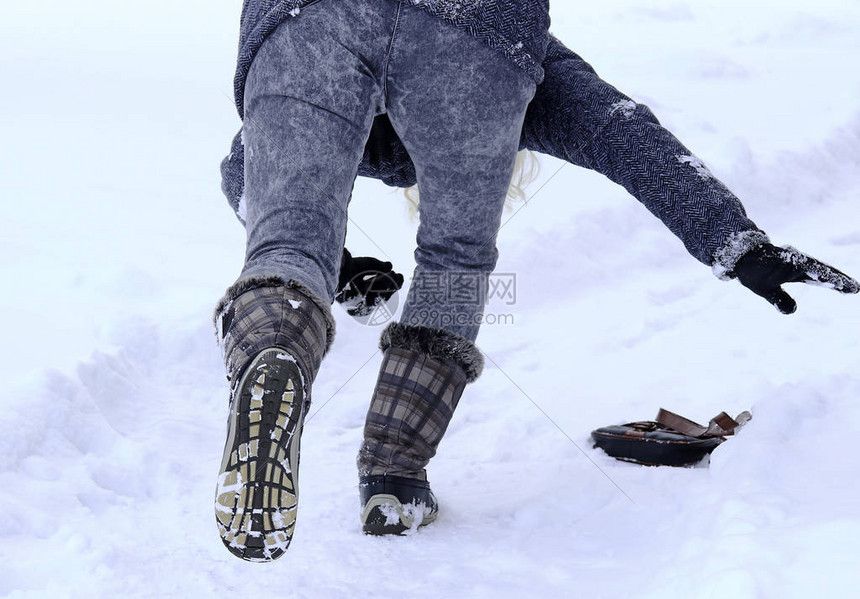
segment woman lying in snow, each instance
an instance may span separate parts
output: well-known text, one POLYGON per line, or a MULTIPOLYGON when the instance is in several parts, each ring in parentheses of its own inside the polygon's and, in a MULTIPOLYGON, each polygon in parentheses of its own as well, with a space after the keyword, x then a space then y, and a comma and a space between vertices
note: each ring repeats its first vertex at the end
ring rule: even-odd
MULTIPOLYGON (((292 102, 293 85, 308 96, 289 108, 303 115, 304 111, 329 112, 312 102, 319 91, 303 81, 308 71, 293 62, 302 54, 289 53, 295 40, 308 32, 298 25, 320 29, 307 36, 311 44, 335 30, 353 43, 352 26, 391 20, 397 28, 402 12, 416 45, 425 33, 457 43, 439 46, 454 56, 475 64, 470 56, 455 56, 461 44, 480 54, 490 72, 504 71, 510 82, 491 76, 492 114, 506 100, 505 116, 493 115, 486 123, 462 122, 459 101, 452 103, 450 97, 408 115, 394 101, 386 114, 375 116, 357 173, 405 188, 421 179, 424 188, 416 261, 426 272, 433 256, 449 271, 460 250, 443 242, 447 232, 439 221, 466 230, 470 240, 462 249, 467 258, 476 251, 475 274, 486 276, 495 263, 495 229, 484 227, 500 215, 499 185, 502 170, 497 168, 491 193, 470 195, 470 176, 461 176, 440 195, 426 184, 428 165, 435 168, 437 180, 463 165, 451 164, 455 135, 474 145, 468 158, 501 152, 495 143, 473 139, 498 125, 500 138, 509 141, 510 123, 518 121, 519 145, 597 171, 623 186, 678 236, 690 253, 724 279, 734 278, 787 314, 797 308, 780 286, 787 281, 823 284, 844 293, 857 293, 858 283, 844 274, 791 248, 777 248, 746 215, 740 201, 670 133, 662 128, 652 113, 597 77, 592 67, 544 31, 502 39, 540 39, 548 42, 530 57, 541 56, 533 65, 520 44, 502 48, 496 58, 461 34, 459 38, 433 18, 457 16, 473 6, 439 0, 412 0, 411 3, 299 2, 304 7, 289 36, 283 28, 269 28, 271 35, 281 35, 276 45, 263 46, 259 56, 241 50, 237 77, 237 102, 245 126, 222 165, 223 190, 243 224, 248 214, 249 251, 243 275, 226 293, 215 314, 231 385, 231 423, 217 487, 216 516, 224 545, 237 556, 254 561, 275 559, 287 549, 296 521, 298 446, 311 383, 333 337, 333 322, 326 303, 334 297, 332 279, 341 290, 364 270, 391 277, 391 285, 366 303, 389 297, 404 279, 391 272, 391 265, 369 258, 353 259, 345 250, 338 274, 333 267, 342 248, 318 261, 314 245, 320 239, 344 234, 348 182, 340 180, 337 194, 321 189, 292 161, 320 158, 307 170, 324 179, 333 174, 320 166, 330 157, 333 171, 353 169, 329 135, 343 115, 314 115, 314 123, 273 109, 266 113, 268 102, 292 102), (435 111, 439 130, 402 140, 394 129, 411 119, 429 121, 435 111), (273 274, 253 261, 281 244, 289 249, 284 258, 285 274, 273 274), (271 237, 263 243, 258 238, 261 222, 279 222, 292 230, 266 232, 271 237), (444 192, 490 203, 452 206, 444 192), (314 213, 329 210, 336 232, 314 213), (511 63, 535 78, 531 90, 511 63), (244 114, 245 95, 257 102, 253 114, 244 114), (249 165, 249 207, 245 204, 245 164, 249 165), (522 98, 535 94, 524 112, 516 112, 522 98), (422 148, 415 164, 404 146, 422 148), (332 156, 321 155, 318 147, 327 143, 332 156), (450 121, 460 117, 465 136, 450 121), (268 406, 265 397, 284 398, 268 406), (471 234, 472 224, 486 228, 471 234)), ((482 370, 482 355, 474 344, 483 303, 410 312, 409 300, 399 323, 392 323, 381 335, 382 364, 358 456, 362 529, 371 534, 398 534, 434 520, 438 507, 423 470, 435 452, 466 384, 475 380, 482 370)), ((533 18, 515 20, 540 29, 547 24, 542 0, 522 0, 533 18)), ((449 57, 429 66, 407 52, 407 62, 432 79, 449 57)), ((243 12, 243 29, 258 37, 254 16, 271 12, 243 12)), ((418 83, 421 100, 445 87, 418 83)), ((340 88, 327 100, 350 112, 340 88)), ((323 62, 344 48, 326 47, 316 57, 323 62)), ((467 21, 458 22, 467 33, 484 30, 467 21)), ((464 79, 461 68, 445 74, 452 82, 464 79)), ((415 271, 410 296, 421 285, 422 273, 415 271)), ((511 5, 494 2, 487 10, 507 10, 511 5)))
MULTIPOLYGON (((539 152, 600 173, 626 189, 680 238, 691 255, 711 268, 716 276, 726 281, 735 278, 787 315, 796 311, 796 304, 779 286, 784 283, 801 282, 823 285, 848 294, 858 292, 856 280, 789 247, 779 249, 769 244, 768 237, 747 217, 741 202, 670 132, 661 126, 648 107, 635 102, 600 78, 589 64, 551 35, 546 58, 542 64, 545 76, 527 110, 519 149, 539 152)), ((385 114, 375 118, 359 169, 359 175, 380 180, 389 186, 407 188, 417 184, 414 164, 385 114)), ((240 221, 244 223, 244 153, 241 130, 233 139, 231 151, 221 164, 222 190, 240 221)), ((364 258, 356 264, 345 250, 340 288, 361 272, 378 271, 385 277, 360 283, 369 294, 368 305, 393 294, 391 264, 364 258), (389 293, 379 296, 379 290, 385 290, 387 280, 389 293)))

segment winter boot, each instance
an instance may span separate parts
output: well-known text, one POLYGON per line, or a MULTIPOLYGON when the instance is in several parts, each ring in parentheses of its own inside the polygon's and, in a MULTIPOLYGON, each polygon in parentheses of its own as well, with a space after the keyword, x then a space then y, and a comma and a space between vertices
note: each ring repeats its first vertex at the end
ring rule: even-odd
POLYGON ((435 520, 438 512, 438 504, 435 496, 426 480, 389 475, 377 475, 373 476, 361 476, 359 488, 362 509, 361 518, 364 534, 378 535, 402 534, 419 526, 427 525, 435 520))
POLYGON ((310 404, 312 383, 333 336, 333 323, 328 308, 303 287, 285 285, 278 279, 253 279, 241 281, 231 289, 216 311, 216 324, 231 387, 227 438, 217 484, 215 507, 217 522, 224 545, 236 556, 249 561, 268 561, 280 557, 290 544, 296 520, 300 439, 304 417, 310 404))
POLYGON ((434 521, 438 510, 436 499, 427 483, 425 467, 436 451, 467 383, 479 377, 483 364, 481 353, 470 340, 440 329, 394 323, 383 332, 380 343, 384 356, 365 425, 363 442, 358 458, 362 530, 368 534, 399 534, 434 521))

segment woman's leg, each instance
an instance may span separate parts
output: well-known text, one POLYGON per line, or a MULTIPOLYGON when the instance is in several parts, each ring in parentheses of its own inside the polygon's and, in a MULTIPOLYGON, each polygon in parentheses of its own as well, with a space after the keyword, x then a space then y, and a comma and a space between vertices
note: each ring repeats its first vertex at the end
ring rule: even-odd
POLYGON ((486 277, 493 271, 497 259, 496 238, 518 148, 526 108, 534 94, 535 85, 531 78, 498 52, 450 26, 408 6, 404 7, 389 63, 387 86, 387 103, 389 118, 415 164, 420 194, 420 219, 415 256, 417 265, 400 323, 408 325, 419 325, 447 330, 471 341, 476 339, 486 299, 486 277))
POLYGON ((424 468, 435 453, 467 383, 479 377, 483 357, 474 344, 485 306, 487 278, 497 262, 496 238, 517 151, 525 110, 536 89, 532 80, 505 57, 466 34, 404 3, 389 59, 386 104, 390 120, 415 163, 421 197, 415 272, 400 322, 389 326, 382 336, 383 361, 365 425, 365 439, 358 456, 363 530, 370 534, 395 534, 436 519, 436 501, 427 484, 424 468))
POLYGON ((297 511, 299 448, 302 426, 317 370, 334 332, 329 306, 335 293, 347 221, 347 205, 373 117, 382 109, 381 65, 387 48, 395 10, 387 2, 345 1, 322 2, 302 10, 300 17, 287 21, 268 37, 254 60, 246 82, 244 132, 248 242, 245 267, 219 306, 217 322, 232 385, 229 427, 217 488, 216 515, 223 542, 233 554, 253 562, 275 559, 286 550, 293 533, 297 511))
POLYGON ((386 46, 384 12, 361 8, 368 3, 351 1, 340 3, 323 2, 303 10, 298 18, 286 22, 268 38, 256 57, 246 83, 244 131, 247 219, 247 259, 240 278, 272 276, 298 280, 329 304, 333 301, 346 231, 348 202, 374 115, 382 111, 382 89, 373 65, 367 61, 381 58, 386 46), (379 47, 378 57, 366 55, 379 47), (357 42, 367 47, 354 51, 357 42))

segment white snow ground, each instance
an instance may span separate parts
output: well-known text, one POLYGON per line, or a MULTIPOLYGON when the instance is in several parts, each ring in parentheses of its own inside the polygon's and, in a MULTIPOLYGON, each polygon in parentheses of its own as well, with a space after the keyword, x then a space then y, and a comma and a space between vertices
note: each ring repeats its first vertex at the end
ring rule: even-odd
MULTIPOLYGON (((227 390, 209 322, 211 307, 241 267, 243 234, 220 195, 217 166, 238 123, 230 99, 239 3, 157 0, 133 7, 97 0, 74 2, 5 3, 0 11, 0 117, 5 138, 0 164, 4 216, 0 225, 3 390, 0 400, 0 595, 8 597, 208 597, 213 596, 357 597, 852 597, 860 561, 860 457, 860 299, 806 286, 792 286, 800 310, 787 318, 735 283, 720 283, 635 201, 601 177, 565 166, 503 227, 499 271, 517 273, 517 303, 490 309, 514 314, 515 324, 486 326, 478 338, 489 363, 483 378, 469 388, 429 474, 443 507, 438 522, 410 538, 368 538, 360 534, 354 457, 380 357, 374 348, 380 329, 358 325, 337 308, 339 339, 320 372, 303 445, 300 521, 289 554, 271 565, 247 564, 226 553, 217 535, 212 503, 225 426, 227 390), (716 450, 709 468, 654 469, 617 462, 590 448, 588 432, 600 425, 653 417, 660 405, 703 422, 718 412, 752 409, 755 418, 739 436, 716 450)), ((556 2, 553 30, 609 80, 651 109, 744 200, 750 214, 778 243, 790 243, 858 277, 860 237, 860 4, 852 0, 719 2, 687 0, 556 2)), ((350 216, 380 248, 352 229, 348 245, 356 253, 384 254, 409 273, 414 229, 402 200, 378 183, 358 182, 350 216)), ((561 163, 544 159, 542 181, 550 179, 561 163)))

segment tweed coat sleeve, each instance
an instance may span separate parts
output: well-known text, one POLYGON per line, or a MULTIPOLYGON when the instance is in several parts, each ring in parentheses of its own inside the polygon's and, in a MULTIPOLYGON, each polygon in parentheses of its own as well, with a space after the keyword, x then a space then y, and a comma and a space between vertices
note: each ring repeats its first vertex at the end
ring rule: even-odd
POLYGON ((671 133, 662 126, 647 106, 637 103, 601 79, 590 65, 552 36, 544 64, 545 77, 528 109, 520 146, 540 152, 601 173, 622 186, 656 216, 682 241, 689 253, 703 263, 714 267, 714 273, 724 279, 742 254, 768 240, 766 236, 748 217, 740 201, 671 133))

